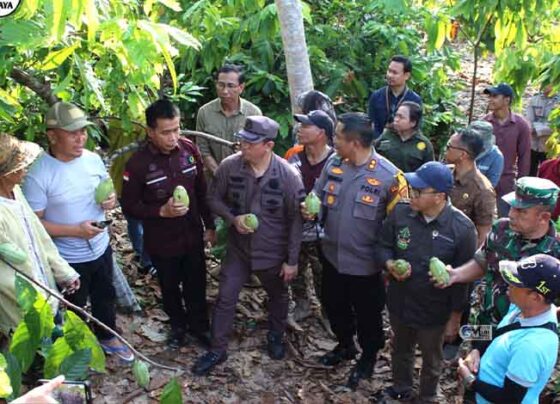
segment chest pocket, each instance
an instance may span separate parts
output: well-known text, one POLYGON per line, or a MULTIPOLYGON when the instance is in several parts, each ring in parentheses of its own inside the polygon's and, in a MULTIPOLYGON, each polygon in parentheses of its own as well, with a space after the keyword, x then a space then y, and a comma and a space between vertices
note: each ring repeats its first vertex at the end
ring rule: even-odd
POLYGON ((356 196, 354 201, 353 210, 352 214, 354 218, 368 220, 372 221, 376 219, 377 208, 379 203, 379 195, 373 195, 369 193, 359 192, 356 196))
POLYGON ((283 215, 284 207, 284 197, 283 192, 281 187, 281 183, 279 178, 270 178, 267 183, 263 186, 261 196, 261 206, 262 210, 265 214, 270 215, 274 217, 283 215))
POLYGON ((434 229, 432 232, 432 253, 437 254, 438 257, 447 264, 452 264, 453 257, 455 256, 455 241, 452 235, 448 234, 443 234, 439 233, 439 231, 434 229))
POLYGON ((169 178, 162 170, 158 170, 147 174, 145 178, 145 184, 149 193, 153 194, 157 200, 168 199, 170 195, 169 186, 169 178))
POLYGON ((232 209, 232 213, 235 215, 246 213, 247 186, 246 182, 244 178, 240 176, 230 176, 228 179, 228 185, 227 198, 230 205, 232 209))
POLYGON ((339 201, 341 186, 340 182, 329 179, 323 188, 323 197, 322 204, 329 209, 337 209, 339 205, 339 201))

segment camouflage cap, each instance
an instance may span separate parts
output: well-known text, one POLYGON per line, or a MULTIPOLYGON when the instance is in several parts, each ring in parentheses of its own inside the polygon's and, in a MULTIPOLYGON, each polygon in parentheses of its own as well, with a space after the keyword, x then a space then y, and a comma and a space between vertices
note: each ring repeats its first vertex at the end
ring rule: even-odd
POLYGON ((46 115, 45 122, 48 129, 61 129, 70 132, 81 129, 89 125, 94 125, 94 123, 87 120, 86 114, 79 108, 75 105, 67 102, 58 102, 51 106, 46 115))
POLYGON ((514 192, 505 195, 501 198, 512 207, 516 208, 523 209, 539 205, 549 206, 553 206, 556 204, 560 188, 554 183, 547 179, 535 177, 522 177, 516 181, 514 192))

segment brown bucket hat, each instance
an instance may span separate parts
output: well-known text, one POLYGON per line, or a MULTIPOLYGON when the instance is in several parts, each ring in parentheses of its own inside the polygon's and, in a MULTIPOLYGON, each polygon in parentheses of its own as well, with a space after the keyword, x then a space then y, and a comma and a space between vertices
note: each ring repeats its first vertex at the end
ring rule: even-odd
POLYGON ((35 159, 41 154, 42 150, 40 146, 34 143, 25 141, 21 141, 11 135, 0 133, 0 178, 25 168, 32 164, 35 159))

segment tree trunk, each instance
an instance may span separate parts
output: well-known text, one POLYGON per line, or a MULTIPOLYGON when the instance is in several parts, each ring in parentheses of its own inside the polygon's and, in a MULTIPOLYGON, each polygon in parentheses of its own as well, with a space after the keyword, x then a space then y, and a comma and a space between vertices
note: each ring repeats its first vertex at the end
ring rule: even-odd
POLYGON ((313 83, 306 43, 301 4, 299 0, 275 0, 275 2, 281 26, 282 39, 286 62, 291 104, 293 112, 295 109, 297 96, 302 93, 313 89, 313 83))

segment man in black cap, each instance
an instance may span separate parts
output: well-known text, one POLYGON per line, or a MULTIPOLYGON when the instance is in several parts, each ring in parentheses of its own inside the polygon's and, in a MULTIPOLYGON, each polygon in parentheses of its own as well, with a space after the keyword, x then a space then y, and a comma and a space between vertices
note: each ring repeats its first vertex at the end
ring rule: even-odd
POLYGON ((445 264, 456 266, 463 264, 473 257, 476 247, 476 230, 469 218, 451 204, 449 195, 453 187, 453 174, 447 166, 438 162, 427 162, 415 172, 404 174, 410 186, 410 203, 399 203, 384 223, 379 239, 378 260, 386 267, 391 276, 388 287, 387 300, 391 326, 394 334, 392 358, 393 386, 386 389, 385 394, 392 399, 407 400, 413 398, 413 374, 416 344, 418 344, 422 355, 422 370, 420 380, 419 398, 422 403, 443 401, 436 395, 442 367, 442 346, 444 339, 451 343, 458 334, 461 315, 467 305, 467 285, 458 285, 445 289, 437 289, 430 280, 429 271, 431 258, 436 257, 445 264), (397 260, 405 260, 408 268, 404 273, 399 271, 397 260))
POLYGON ((522 116, 511 111, 511 104, 514 96, 513 89, 508 84, 502 83, 494 87, 485 88, 484 93, 489 96, 488 108, 491 112, 483 118, 491 123, 496 140, 496 144, 504 156, 504 168, 499 182, 496 188, 498 211, 500 217, 506 216, 509 208, 501 199, 502 196, 512 191, 516 179, 529 175, 531 154, 531 131, 530 126, 522 116))
POLYGON ((545 254, 537 254, 523 259, 518 262, 508 261, 500 261, 500 272, 508 287, 508 294, 512 304, 509 311, 496 328, 492 329, 487 341, 478 341, 467 357, 459 360, 458 373, 465 386, 475 392, 477 403, 497 402, 504 403, 535 403, 539 401, 539 396, 551 375, 557 359, 558 345, 556 306, 552 303, 560 294, 560 260, 545 254))
MULTIPOLYGON (((306 195, 312 191, 314 185, 328 159, 335 152, 331 146, 334 130, 334 123, 326 112, 319 110, 315 110, 306 115, 294 114, 294 119, 300 123, 297 134, 298 142, 303 149, 288 158, 288 162, 296 168, 301 174, 306 195)), ((318 256, 318 246, 321 229, 317 220, 304 221, 302 243, 299 261, 299 271, 303 274, 305 281, 305 287, 308 300, 316 314, 320 316, 320 306, 316 291, 320 290, 321 265, 318 256)), ((294 317, 296 304, 295 298, 290 287, 290 304, 288 318, 288 325, 297 330, 301 330, 294 317)))
POLYGON ((218 364, 226 360, 228 340, 233 326, 236 305, 241 288, 253 273, 259 278, 269 297, 269 331, 267 338, 269 356, 273 359, 281 359, 285 356, 284 336, 288 307, 287 285, 296 275, 302 231, 302 220, 299 210, 299 204, 304 198, 303 184, 298 172, 287 162, 272 151, 279 127, 277 122, 265 116, 249 116, 243 129, 237 133, 241 148, 240 152, 226 158, 216 170, 209 194, 209 203, 213 212, 223 218, 228 228, 227 254, 222 263, 219 292, 214 308, 211 331, 211 349, 198 359, 193 368, 193 374, 204 375, 218 364), (258 222, 256 227, 246 221, 249 214, 255 215, 258 222))

